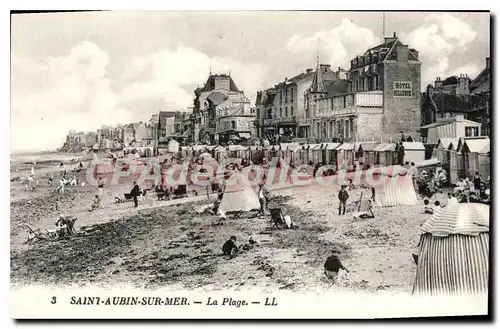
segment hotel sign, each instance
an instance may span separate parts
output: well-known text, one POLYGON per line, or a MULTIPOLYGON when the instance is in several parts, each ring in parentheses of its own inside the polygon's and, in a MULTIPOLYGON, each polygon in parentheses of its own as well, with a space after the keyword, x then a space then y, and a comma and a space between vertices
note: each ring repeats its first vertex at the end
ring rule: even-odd
POLYGON ((398 98, 412 98, 412 82, 410 81, 394 81, 393 86, 393 97, 398 98))

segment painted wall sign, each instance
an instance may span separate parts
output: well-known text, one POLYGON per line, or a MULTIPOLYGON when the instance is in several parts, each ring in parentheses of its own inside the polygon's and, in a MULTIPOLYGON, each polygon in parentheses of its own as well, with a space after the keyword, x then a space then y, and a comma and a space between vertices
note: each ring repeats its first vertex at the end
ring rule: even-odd
POLYGON ((394 81, 393 86, 393 96, 396 98, 412 98, 412 82, 410 81, 394 81))

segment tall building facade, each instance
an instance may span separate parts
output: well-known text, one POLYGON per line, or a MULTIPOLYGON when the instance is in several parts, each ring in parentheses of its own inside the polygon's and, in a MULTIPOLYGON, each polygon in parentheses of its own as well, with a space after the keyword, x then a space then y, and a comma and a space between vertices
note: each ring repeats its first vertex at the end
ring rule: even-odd
POLYGON ((335 140, 350 141, 387 140, 400 137, 401 132, 416 137, 421 122, 420 117, 420 103, 421 63, 418 56, 418 51, 402 43, 394 33, 393 37, 385 37, 383 43, 367 50, 363 55, 357 56, 351 60, 350 67, 347 73, 345 82, 338 81, 330 85, 330 89, 321 81, 321 77, 317 77, 318 87, 310 92, 308 108, 313 118, 312 137, 319 141, 335 140))
POLYGON ((195 137, 196 141, 203 143, 208 143, 213 144, 220 141, 247 139, 253 135, 254 131, 255 112, 251 108, 250 101, 245 95, 243 91, 239 90, 230 75, 222 74, 211 74, 207 80, 204 86, 195 90, 195 96, 193 112, 195 117, 194 121, 195 137))

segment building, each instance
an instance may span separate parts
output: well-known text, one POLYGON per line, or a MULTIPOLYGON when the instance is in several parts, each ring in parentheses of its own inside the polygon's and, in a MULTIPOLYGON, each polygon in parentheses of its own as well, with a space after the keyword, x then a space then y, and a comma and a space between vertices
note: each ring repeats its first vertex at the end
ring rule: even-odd
POLYGON ((488 56, 486 59, 485 67, 478 75, 475 79, 470 82, 469 89, 471 97, 470 106, 470 110, 468 114, 468 119, 482 123, 482 135, 491 137, 491 105, 492 107, 491 98, 491 65, 490 59, 488 56))
POLYGON ((245 96, 243 91, 239 90, 230 75, 222 74, 210 74, 204 86, 194 90, 195 96, 193 112, 194 116, 194 138, 197 142, 213 144, 217 142, 232 139, 246 139, 252 137, 255 115, 250 106, 250 100, 245 96))
POLYGON ((449 77, 443 80, 439 77, 435 80, 434 85, 428 85, 425 92, 422 94, 421 109, 422 127, 436 122, 440 119, 445 119, 457 116, 470 120, 482 123, 482 133, 489 136, 491 134, 490 130, 491 120, 490 110, 491 106, 491 95, 490 90, 491 78, 490 59, 486 57, 486 67, 473 81, 465 74, 449 77))
POLYGON ((260 138, 264 138, 278 142, 288 141, 295 137, 308 137, 308 133, 311 122, 311 117, 308 112, 309 109, 308 104, 309 96, 317 90, 314 86, 314 82, 317 78, 318 72, 321 72, 321 76, 327 86, 331 82, 337 79, 340 74, 332 71, 330 65, 326 64, 318 64, 316 71, 309 69, 289 79, 285 77, 284 81, 280 82, 273 87, 257 93, 256 106, 256 111, 258 114, 258 120, 256 120, 256 128, 260 138))
POLYGON ((351 66, 346 75, 347 80, 337 79, 329 90, 319 74, 309 96, 307 107, 313 119, 312 137, 319 141, 324 141, 334 139, 345 141, 362 141, 399 139, 402 131, 407 135, 415 137, 420 126, 420 100, 421 63, 418 56, 418 51, 402 43, 395 34, 391 37, 385 37, 383 43, 367 50, 364 54, 351 60, 351 66))
POLYGON ((440 139, 447 138, 452 138, 475 137, 481 136, 481 123, 465 119, 462 115, 457 115, 451 118, 439 118, 436 122, 423 126, 420 128, 424 143, 428 145, 437 146, 440 139))
POLYGON ((158 115, 157 137, 166 137, 171 136, 175 134, 175 120, 176 112, 172 111, 160 111, 158 115))

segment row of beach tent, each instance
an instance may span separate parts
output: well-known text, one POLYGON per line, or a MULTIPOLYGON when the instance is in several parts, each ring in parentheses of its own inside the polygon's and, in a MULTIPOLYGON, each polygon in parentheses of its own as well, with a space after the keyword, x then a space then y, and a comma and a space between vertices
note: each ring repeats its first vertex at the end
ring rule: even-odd
POLYGON ((450 183, 455 184, 462 178, 473 176, 477 170, 483 178, 489 177, 491 172, 490 159, 490 139, 487 137, 466 137, 464 138, 443 138, 439 140, 437 145, 433 152, 433 157, 444 164, 448 164, 450 177, 449 176, 450 183))
MULTIPOLYGON (((343 163, 349 166, 359 163, 387 166, 398 164, 398 152, 396 143, 363 142, 359 143, 323 143, 313 144, 283 143, 279 145, 259 146, 244 146, 240 145, 218 146, 210 146, 200 145, 181 147, 182 156, 196 156, 203 152, 211 152, 216 160, 220 160, 221 157, 232 158, 237 158, 250 160, 258 152, 263 152, 268 159, 275 157, 279 157, 295 165, 310 164, 336 164, 343 163)), ((417 162, 425 160, 425 146, 420 142, 403 142, 404 154, 404 161, 417 162)))

